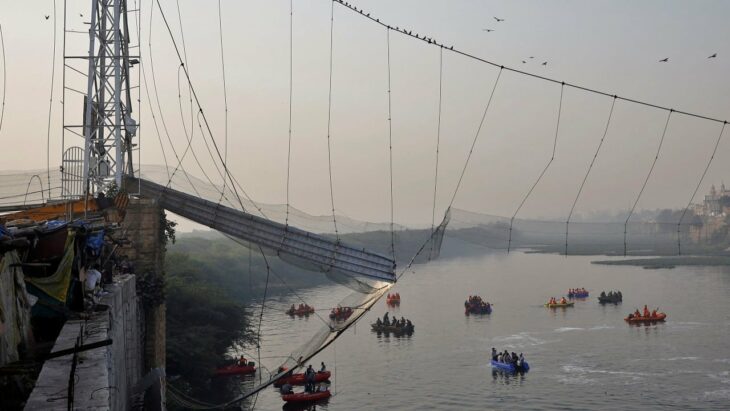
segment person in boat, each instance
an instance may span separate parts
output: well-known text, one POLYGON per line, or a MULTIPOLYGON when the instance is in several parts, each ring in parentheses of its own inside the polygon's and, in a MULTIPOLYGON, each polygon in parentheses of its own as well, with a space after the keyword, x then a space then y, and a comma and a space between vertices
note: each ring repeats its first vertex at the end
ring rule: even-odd
POLYGON ((306 370, 305 373, 305 381, 306 385, 305 390, 307 392, 313 392, 315 379, 315 372, 311 364, 310 364, 306 370))
POLYGON ((651 315, 652 318, 656 318, 658 316, 657 309, 653 309, 655 310, 652 310, 651 315))
POLYGON ((292 394, 293 392, 293 388, 291 384, 287 383, 285 383, 281 388, 281 393, 284 394, 292 394))
POLYGON ((634 314, 632 313, 631 312, 628 316, 628 319, 632 319, 634 318, 634 314))
POLYGON ((243 367, 247 365, 247 360, 243 357, 245 356, 240 356, 240 357, 237 362, 237 365, 241 367, 243 367))
POLYGON ((382 322, 380 318, 377 318, 376 323, 376 324, 378 327, 382 327, 383 323, 382 325, 382 322))
POLYGON ((292 312, 292 313, 296 311, 295 306, 293 303, 290 308, 290 312, 292 312))
POLYGON ((637 308, 634 313, 634 317, 636 318, 641 317, 641 314, 637 308))
POLYGON ((566 297, 561 297, 560 304, 566 304, 567 302, 568 301, 564 298, 566 297))
POLYGON ((497 356, 496 361, 498 362, 502 362, 502 353, 501 353, 497 354, 497 356))
POLYGON ((386 312, 383 317, 383 322, 386 326, 390 324, 389 318, 389 314, 390 313, 386 312))
POLYGON ((503 362, 505 363, 509 363, 511 358, 509 352, 506 350, 505 350, 502 357, 503 357, 503 362))
POLYGON ((514 352, 512 352, 511 355, 511 361, 513 364, 517 364, 518 358, 516 353, 514 352))
MULTIPOLYGON (((605 291, 602 291, 600 295, 600 298, 604 299, 605 298, 608 296, 606 295, 605 291)), ((613 293, 609 292, 608 297, 610 298, 612 294, 613 293)))
POLYGON ((321 367, 319 372, 322 373, 324 373, 326 371, 326 367, 324 362, 321 362, 321 367))
POLYGON ((523 353, 520 353, 518 359, 518 363, 520 367, 522 367, 524 363, 524 358, 523 353))
POLYGON ((647 305, 645 305, 643 311, 644 317, 650 317, 650 313, 648 309, 647 305))
POLYGON ((413 329, 413 325, 411 321, 410 320, 406 320, 407 324, 406 324, 408 329, 413 329))
POLYGON ((493 346, 492 348, 491 354, 492 356, 492 360, 496 361, 498 356, 496 349, 493 346))

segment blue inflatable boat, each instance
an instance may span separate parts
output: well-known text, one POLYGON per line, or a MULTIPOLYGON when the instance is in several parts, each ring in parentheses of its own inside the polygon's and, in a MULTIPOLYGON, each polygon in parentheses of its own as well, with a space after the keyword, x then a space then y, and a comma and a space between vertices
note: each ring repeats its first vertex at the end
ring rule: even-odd
POLYGON ((525 361, 521 367, 517 367, 516 365, 508 363, 503 363, 491 360, 491 366, 497 369, 509 372, 524 372, 529 371, 529 364, 525 361))

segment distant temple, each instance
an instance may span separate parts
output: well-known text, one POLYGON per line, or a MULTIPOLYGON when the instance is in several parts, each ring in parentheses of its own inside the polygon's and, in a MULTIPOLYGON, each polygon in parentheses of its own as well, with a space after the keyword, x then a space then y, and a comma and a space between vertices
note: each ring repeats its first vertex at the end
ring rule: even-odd
POLYGON ((727 190, 723 182, 719 191, 712 184, 709 194, 705 195, 705 199, 701 207, 696 208, 696 211, 700 211, 702 212, 697 214, 705 216, 724 216, 730 214, 730 190, 727 190))

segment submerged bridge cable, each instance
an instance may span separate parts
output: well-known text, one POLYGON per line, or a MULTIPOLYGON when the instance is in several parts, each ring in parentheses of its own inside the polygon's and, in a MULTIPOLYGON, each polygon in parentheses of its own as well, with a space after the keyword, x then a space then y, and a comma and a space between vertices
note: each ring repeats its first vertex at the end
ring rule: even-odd
POLYGON ((567 218, 566 223, 565 246, 565 255, 567 258, 568 252, 568 246, 569 226, 572 215, 586 182, 598 156, 607 135, 611 122, 617 97, 615 95, 612 100, 611 106, 605 128, 601 139, 579 188, 567 218))
POLYGON ((674 110, 670 110, 667 116, 663 131, 661 135, 655 156, 648 173, 638 194, 626 219, 624 223, 624 256, 626 256, 628 247, 627 240, 627 230, 629 221, 634 212, 637 205, 643 193, 652 174, 659 157, 671 117, 674 110))
POLYGON ((713 150, 700 178, 685 208, 682 213, 677 225, 678 254, 682 255, 681 254, 681 228, 682 222, 694 199, 714 159, 717 152, 718 147, 721 141, 726 127, 729 122, 723 122, 721 129, 715 143, 713 150))
MULTIPOLYGON (((432 218, 431 231, 433 232, 435 228, 435 217, 437 201, 438 176, 439 166, 439 158, 440 140, 441 128, 442 106, 443 76, 443 47, 439 47, 439 86, 438 109, 438 114, 436 138, 435 157, 435 165, 434 184, 433 197, 432 218)), ((433 243, 431 240, 431 249, 429 255, 429 260, 433 255, 433 243)))
POLYGON ((50 140, 51 128, 53 101, 55 82, 55 77, 57 32, 56 0, 52 0, 53 6, 53 36, 52 59, 52 63, 50 93, 48 110, 47 131, 47 148, 46 152, 47 162, 47 179, 49 183, 49 188, 48 197, 50 198, 51 194, 50 189, 50 140))
POLYGON ((330 23, 330 38, 329 61, 329 80, 328 103, 327 134, 328 165, 329 175, 329 180, 332 214, 333 224, 336 238, 339 243, 340 240, 337 223, 334 198, 333 182, 332 163, 331 136, 331 124, 332 102, 332 89, 333 67, 333 45, 334 23, 334 3, 331 4, 330 23))
POLYGON ((6 73, 6 55, 4 42, 4 38, 2 30, 2 25, 0 25, 0 45, 2 53, 2 69, 3 73, 2 88, 2 100, 0 108, 0 133, 2 130, 2 126, 3 126, 6 97, 7 76, 6 73))
POLYGON ((391 91, 391 64, 390 41, 390 27, 386 27, 387 53, 387 77, 388 117, 388 129, 389 151, 389 169, 390 191, 390 220, 391 242, 391 253, 394 260, 396 259, 395 248, 394 213, 393 167, 392 138, 392 114, 391 91))
MULTIPOLYGON (((569 87, 587 92, 601 95, 632 103, 662 110, 669 111, 671 108, 631 98, 619 96, 606 92, 575 84, 558 80, 506 66, 491 61, 457 49, 452 46, 447 46, 433 38, 425 35, 420 35, 412 31, 405 28, 400 28, 386 23, 365 10, 357 9, 353 4, 347 3, 343 0, 329 0, 371 21, 384 27, 388 27, 405 36, 436 46, 443 47, 454 53, 470 59, 509 71, 518 74, 557 84, 563 84, 569 87)), ((675 109, 674 113, 701 119, 721 123, 725 121, 718 119, 703 115, 675 109)))
POLYGON ((508 254, 510 252, 512 239, 513 227, 514 220, 521 209, 533 191, 539 183, 553 162, 555 158, 558 137, 562 110, 564 91, 564 83, 561 83, 559 106, 554 137, 554 142, 551 157, 544 168, 526 194, 515 211, 510 220, 509 229, 509 234, 507 250, 508 254))
POLYGON ((290 180, 291 158, 292 125, 292 108, 293 86, 293 0, 290 0, 289 41, 289 113, 288 138, 287 164, 286 187, 286 210, 285 225, 288 226, 290 207, 290 180))
POLYGON ((489 98, 487 102, 482 116, 474 137, 469 151, 455 189, 448 207, 450 209, 454 202, 461 185, 464 176, 477 141, 479 137, 492 102, 497 87, 503 71, 501 66, 492 88, 489 98))
MULTIPOLYGON (((223 167, 227 168, 228 138, 228 110, 227 97, 226 74, 225 65, 222 20, 221 0, 218 0, 218 9, 219 31, 221 60, 223 87, 224 111, 224 158, 223 167)), ((226 189, 227 180, 224 175, 223 180, 223 187, 221 196, 218 201, 220 204, 226 189)), ((184 43, 183 48, 184 50, 184 43)))

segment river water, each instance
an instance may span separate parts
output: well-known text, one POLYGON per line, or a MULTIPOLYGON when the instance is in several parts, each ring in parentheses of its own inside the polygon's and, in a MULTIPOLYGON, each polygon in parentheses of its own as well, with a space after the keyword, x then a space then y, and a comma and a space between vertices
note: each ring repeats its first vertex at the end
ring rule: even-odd
MULTIPOLYGON (((377 336, 368 325, 388 310, 383 299, 353 327, 311 362, 317 369, 321 360, 334 372, 331 389, 335 395, 318 409, 347 410, 395 409, 404 410, 561 409, 565 410, 606 409, 638 410, 655 409, 730 409, 730 267, 679 267, 675 269, 648 270, 630 266, 603 266, 589 263, 597 257, 548 255, 513 252, 441 260, 418 266, 416 272, 406 274, 393 290, 400 292, 402 304, 390 313, 411 319, 416 327, 412 337, 377 336), (492 370, 489 364, 490 347, 524 353, 532 369, 524 375, 506 375, 492 370), (669 314, 666 323, 648 326, 630 326, 623 321, 627 313, 646 304, 669 314), (586 287, 592 296, 569 309, 551 310, 541 305, 551 296, 563 296, 568 288, 586 287), (495 305, 492 315, 465 317, 463 302, 469 294, 478 294, 495 305), (624 295, 623 305, 600 306, 595 298, 601 290, 620 289, 624 295)), ((268 302, 263 318, 261 364, 272 367, 282 362, 279 356, 290 352, 323 325, 314 315, 304 319, 290 318, 280 311, 301 300, 292 295, 279 296, 268 302)), ((317 308, 330 307, 350 292, 340 285, 302 289, 299 295, 317 308)), ((256 409, 282 409, 283 402, 274 387, 264 390, 256 401, 256 409)))

